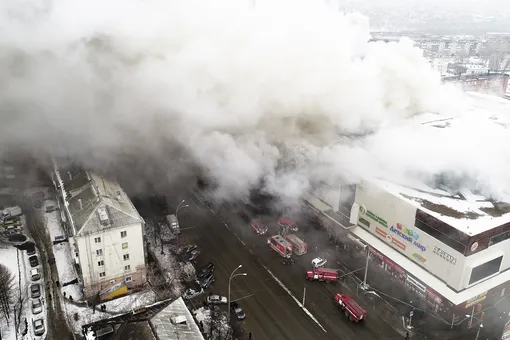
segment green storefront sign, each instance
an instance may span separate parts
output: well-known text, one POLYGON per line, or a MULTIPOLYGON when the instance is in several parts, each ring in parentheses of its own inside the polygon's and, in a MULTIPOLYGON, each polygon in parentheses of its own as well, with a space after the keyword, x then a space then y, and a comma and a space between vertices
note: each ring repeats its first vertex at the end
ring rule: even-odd
POLYGON ((369 210, 366 211, 366 216, 368 216, 368 217, 376 222, 377 222, 385 227, 387 227, 387 222, 383 219, 375 214, 369 210))

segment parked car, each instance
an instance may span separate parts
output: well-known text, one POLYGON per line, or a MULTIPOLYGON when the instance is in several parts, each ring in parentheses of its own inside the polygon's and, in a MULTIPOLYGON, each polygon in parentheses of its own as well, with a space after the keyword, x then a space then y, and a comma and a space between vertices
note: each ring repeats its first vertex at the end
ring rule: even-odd
POLYGON ((215 281, 215 275, 211 273, 207 276, 206 276, 199 282, 201 287, 204 289, 206 289, 210 287, 215 281))
POLYGON ((41 295, 40 285, 38 284, 33 284, 30 286, 31 294, 31 298, 39 298, 41 295))
POLYGON ((197 281, 196 286, 192 286, 187 288, 183 296, 183 297, 187 299, 191 299, 203 293, 204 291, 203 289, 197 281))
POLYGON ((35 255, 36 253, 36 249, 34 244, 32 243, 30 244, 28 244, 26 249, 27 251, 27 255, 30 256, 35 255))
POLYGON ((183 261, 193 261, 197 259, 200 254, 200 250, 196 249, 193 250, 183 255, 182 258, 183 261))
POLYGON ((198 246, 195 244, 190 244, 192 245, 187 245, 181 248, 180 247, 179 254, 183 255, 191 252, 194 250, 198 249, 198 246))
POLYGON ((251 222, 251 226, 254 231, 259 235, 264 235, 266 234, 268 230, 267 226, 263 224, 260 220, 254 220, 251 222))
POLYGON ((236 316, 238 320, 244 320, 246 316, 245 312, 243 310, 239 305, 237 302, 231 302, 230 305, 230 309, 232 313, 236 316))
POLYGON ((38 266, 39 264, 38 259, 36 255, 32 255, 34 256, 30 256, 29 259, 30 266, 33 268, 38 266))
POLYGON ((32 269, 31 270, 31 279, 32 281, 36 281, 40 279, 41 278, 40 273, 38 268, 34 268, 32 269))
POLYGON ((321 257, 317 257, 312 260, 312 266, 315 268, 324 267, 326 265, 327 261, 327 259, 321 257))
POLYGON ((42 312, 42 306, 41 299, 39 298, 35 298, 37 299, 32 299, 32 313, 34 314, 38 314, 42 312))
POLYGON ((227 304, 227 298, 223 296, 217 295, 211 295, 206 298, 205 303, 208 305, 214 305, 223 304, 227 304))
POLYGON ((215 268, 215 265, 211 262, 209 262, 199 270, 197 276, 199 280, 213 273, 215 268))
POLYGON ((36 336, 41 336, 44 334, 45 330, 44 323, 43 319, 37 319, 33 321, 33 325, 34 333, 36 336))

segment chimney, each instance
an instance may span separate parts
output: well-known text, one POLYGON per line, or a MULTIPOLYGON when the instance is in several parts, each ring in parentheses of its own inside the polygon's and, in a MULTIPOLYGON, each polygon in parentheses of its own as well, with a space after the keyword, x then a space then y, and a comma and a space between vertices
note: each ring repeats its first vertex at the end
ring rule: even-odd
POLYGON ((81 211, 83 208, 83 206, 82 199, 78 199, 79 207, 81 211))
POLYGON ((121 192, 119 191, 116 192, 116 197, 118 201, 121 201, 121 192))
POLYGON ((68 171, 69 180, 72 180, 72 176, 71 171, 68 171))

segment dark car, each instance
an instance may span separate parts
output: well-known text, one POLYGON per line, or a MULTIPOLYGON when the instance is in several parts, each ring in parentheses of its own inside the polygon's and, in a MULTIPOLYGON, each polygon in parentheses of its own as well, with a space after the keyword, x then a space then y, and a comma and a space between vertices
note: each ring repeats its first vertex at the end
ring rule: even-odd
POLYGON ((198 249, 198 246, 195 244, 190 244, 192 245, 187 245, 183 247, 179 250, 179 253, 182 255, 186 254, 198 249))
POLYGON ((35 255, 36 253, 36 249, 34 244, 32 243, 28 243, 26 249, 28 257, 29 256, 35 255))
POLYGON ((215 268, 215 265, 211 262, 209 262, 198 271, 198 273, 197 277, 200 279, 201 279, 213 273, 215 268))
POLYGON ((238 320, 244 320, 246 316, 245 312, 243 310, 239 305, 237 302, 231 302, 230 305, 230 309, 232 313, 236 316, 238 320))
POLYGON ((39 264, 38 259, 36 255, 32 255, 34 256, 30 256, 29 259, 30 266, 33 268, 33 267, 37 267, 39 264))
POLYGON ((205 289, 209 288, 215 281, 215 275, 211 273, 200 280, 199 283, 202 288, 205 289))
POLYGON ((40 285, 38 284, 32 284, 30 288, 31 292, 31 298, 39 298, 41 295, 40 285))

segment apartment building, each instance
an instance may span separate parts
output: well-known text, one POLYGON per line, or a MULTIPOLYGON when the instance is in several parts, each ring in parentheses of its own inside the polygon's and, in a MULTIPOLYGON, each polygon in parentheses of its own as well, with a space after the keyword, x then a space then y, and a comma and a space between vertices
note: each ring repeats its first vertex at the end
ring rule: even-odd
POLYGON ((84 289, 84 294, 87 299, 100 298, 118 288, 127 289, 144 284, 146 280, 146 263, 143 232, 144 226, 144 221, 135 208, 129 198, 117 182, 94 173, 72 166, 60 166, 55 163, 53 178, 57 190, 60 194, 60 205, 64 211, 63 219, 71 246, 74 251, 74 260, 79 270, 84 289))

